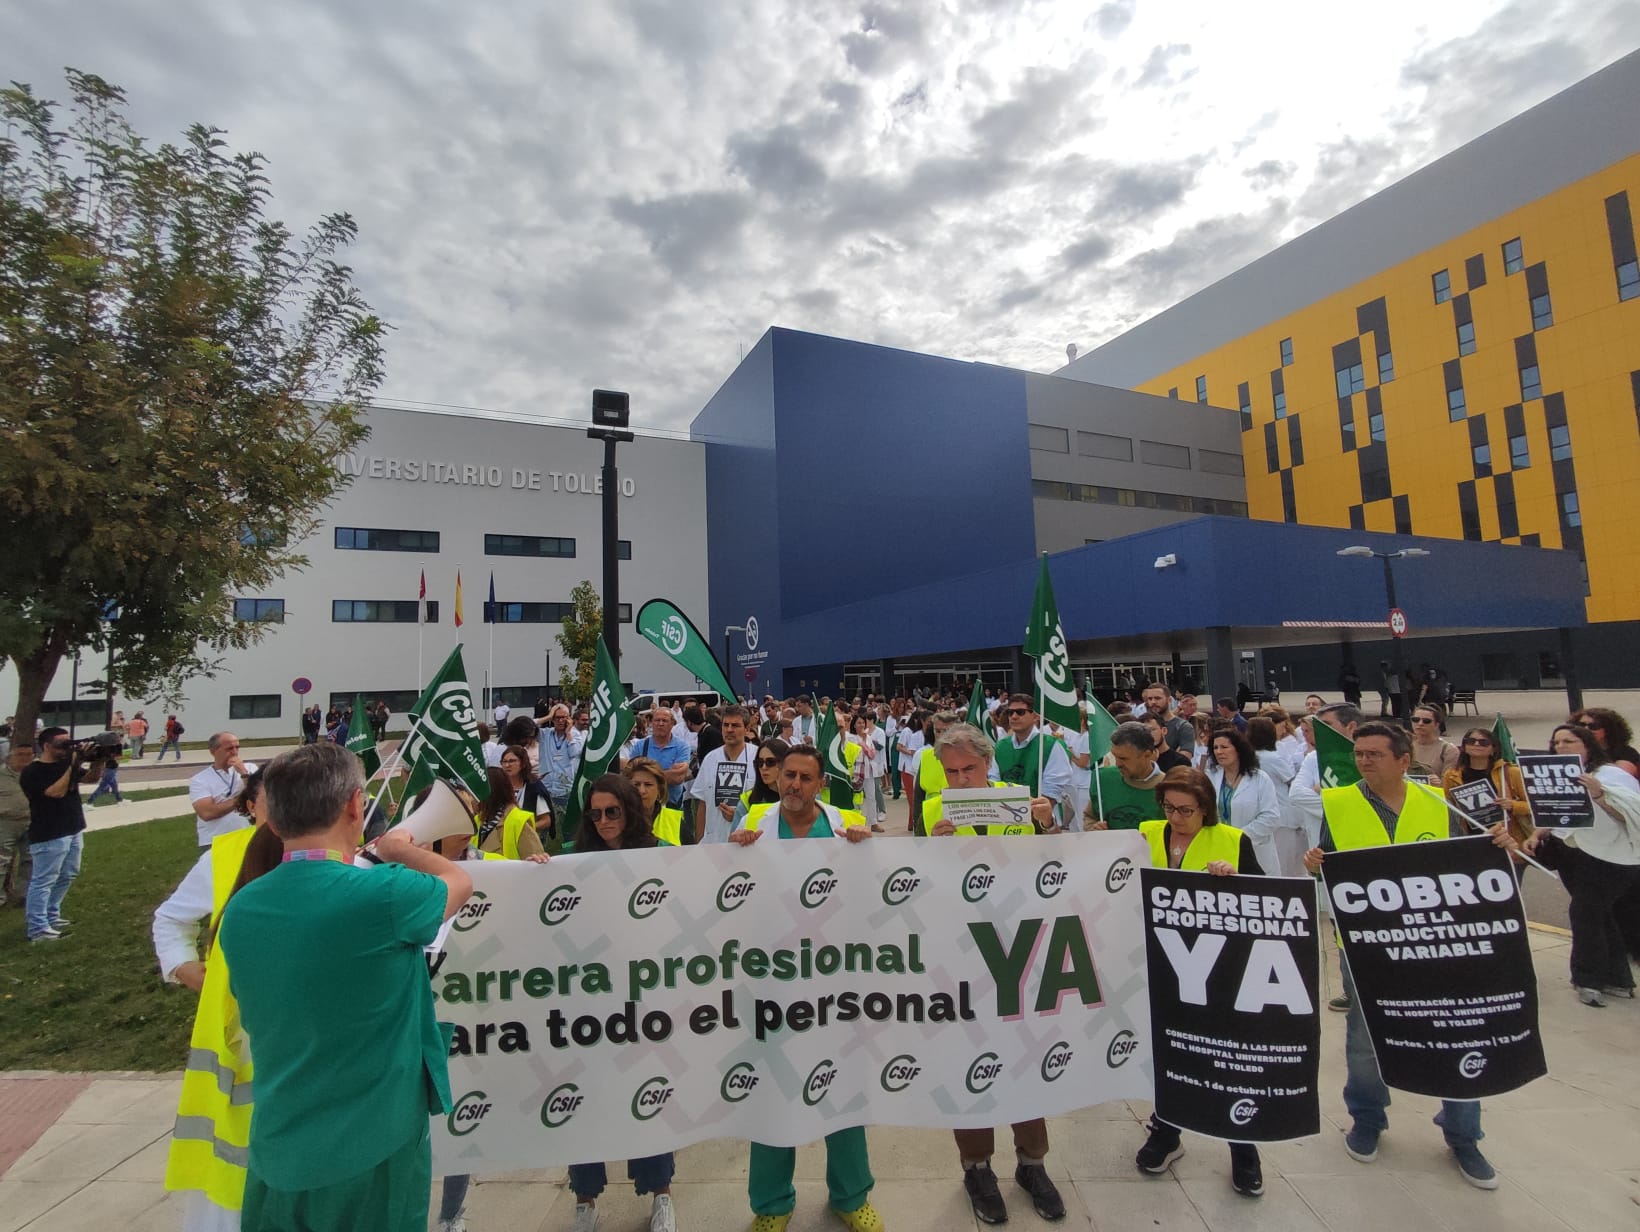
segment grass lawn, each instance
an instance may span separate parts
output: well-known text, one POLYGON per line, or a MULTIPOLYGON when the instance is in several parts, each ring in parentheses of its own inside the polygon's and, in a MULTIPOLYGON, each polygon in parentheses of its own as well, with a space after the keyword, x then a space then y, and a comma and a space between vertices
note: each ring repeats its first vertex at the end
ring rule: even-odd
POLYGON ((173 891, 198 855, 194 817, 189 815, 87 833, 81 873, 64 901, 64 915, 76 925, 66 939, 56 943, 27 944, 23 911, 10 904, 0 911, 0 1069, 173 1071, 185 1060, 196 1000, 191 991, 160 983, 150 932, 152 910, 173 891))
MULTIPOLYGON (((186 796, 189 790, 187 785, 140 789, 122 789, 122 799, 129 801, 139 801, 176 796, 186 796)), ((88 793, 85 798, 86 806, 100 808, 116 803, 111 795, 105 795, 92 806, 88 793)))

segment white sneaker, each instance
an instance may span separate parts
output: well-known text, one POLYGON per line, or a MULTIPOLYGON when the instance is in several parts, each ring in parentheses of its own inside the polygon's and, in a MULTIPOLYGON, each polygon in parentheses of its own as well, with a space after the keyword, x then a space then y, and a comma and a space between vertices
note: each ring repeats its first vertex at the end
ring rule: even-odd
POLYGON ((676 1232, 677 1225, 673 1203, 668 1194, 656 1194, 653 1199, 652 1210, 649 1226, 650 1232, 676 1232))
POLYGON ((464 1215, 458 1215, 452 1220, 440 1220, 438 1226, 438 1232, 467 1232, 464 1215))
POLYGON ((586 1203, 577 1203, 571 1232, 594 1232, 599 1222, 599 1214, 595 1205, 586 1203))

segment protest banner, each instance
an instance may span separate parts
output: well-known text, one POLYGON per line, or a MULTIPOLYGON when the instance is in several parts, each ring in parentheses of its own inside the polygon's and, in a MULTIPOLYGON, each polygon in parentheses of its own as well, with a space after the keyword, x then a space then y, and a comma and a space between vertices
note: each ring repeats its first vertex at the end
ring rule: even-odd
POLYGON ((1581 781, 1586 772, 1579 757, 1574 754, 1521 754, 1519 765, 1534 823, 1538 828, 1559 830, 1590 829, 1594 823, 1594 804, 1588 791, 1581 781))
POLYGON ((1142 868, 1156 1116, 1179 1128, 1230 1141, 1269 1142, 1319 1133, 1319 953, 1316 886, 1310 879, 1244 876, 1217 878, 1201 872, 1142 868))
POLYGON ((1504 810, 1490 781, 1482 779, 1454 787, 1446 792, 1446 800, 1473 824, 1488 828, 1505 820, 1504 810))
POLYGON ((1328 852, 1322 866, 1336 924, 1384 1082, 1393 1088, 1453 1100, 1477 1099, 1513 1090, 1548 1072, 1538 1025, 1537 989, 1522 903, 1509 855, 1484 836, 1328 852))
POLYGON ((470 864, 476 892, 455 919, 445 951, 429 961, 438 1018, 456 1031, 449 1065, 454 1110, 432 1121, 436 1170, 444 1173, 485 1172, 647 1155, 718 1137, 794 1146, 863 1123, 939 1127, 1003 1124, 1151 1094, 1150 1037, 1137 866, 1147 861, 1140 836, 1124 833, 1030 838, 945 838, 916 844, 813 839, 562 856, 544 865, 498 861, 470 864))

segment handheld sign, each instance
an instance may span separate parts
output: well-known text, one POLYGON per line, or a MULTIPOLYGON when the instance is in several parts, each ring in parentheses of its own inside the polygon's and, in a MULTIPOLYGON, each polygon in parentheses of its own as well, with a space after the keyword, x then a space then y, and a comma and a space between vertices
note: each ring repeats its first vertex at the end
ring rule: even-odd
POLYGON ((1448 802, 1474 824, 1487 829, 1505 819, 1503 808, 1490 781, 1483 779, 1453 787, 1446 794, 1448 802))
POLYGON ((1580 759, 1574 754, 1524 754, 1520 755, 1520 767, 1534 823, 1539 828, 1560 830, 1592 828, 1594 823, 1594 805, 1587 788, 1580 782, 1585 773, 1580 759))
POLYGON ((941 796, 943 816, 958 827, 983 826, 1017 826, 1032 827, 1029 790, 1021 786, 1010 785, 998 788, 947 789, 941 796))

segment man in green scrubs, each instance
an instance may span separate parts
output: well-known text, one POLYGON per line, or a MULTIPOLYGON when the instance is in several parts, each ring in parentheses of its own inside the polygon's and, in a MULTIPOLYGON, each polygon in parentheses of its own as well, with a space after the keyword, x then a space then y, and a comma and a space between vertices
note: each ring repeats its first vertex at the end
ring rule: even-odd
POLYGON ((1156 789, 1163 777, 1157 765, 1159 750, 1148 726, 1135 722, 1126 722, 1117 726, 1109 739, 1114 766, 1099 767, 1095 772, 1098 781, 1087 806, 1087 829, 1136 830, 1142 821, 1159 819, 1156 789))
POLYGON ((225 907, 219 937, 255 1066, 255 1092, 241 1228, 245 1232, 300 1228, 312 1232, 425 1232, 431 1177, 429 1115, 450 1107, 445 1042, 436 1022, 422 950, 472 893, 472 883, 462 868, 391 830, 376 842, 379 867, 354 866, 366 805, 362 764, 342 746, 326 742, 301 747, 272 761, 263 772, 269 826, 285 843, 282 864, 239 889, 225 907))

